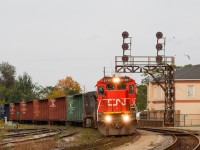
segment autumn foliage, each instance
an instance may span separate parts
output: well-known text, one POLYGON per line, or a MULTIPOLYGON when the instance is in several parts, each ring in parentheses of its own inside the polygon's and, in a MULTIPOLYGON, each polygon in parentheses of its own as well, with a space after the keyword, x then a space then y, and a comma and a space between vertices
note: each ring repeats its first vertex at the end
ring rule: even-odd
POLYGON ((48 97, 54 98, 55 97, 59 97, 69 95, 77 94, 81 92, 81 88, 79 84, 79 83, 74 80, 73 80, 71 76, 68 76, 64 79, 59 80, 55 87, 53 89, 51 93, 48 97))

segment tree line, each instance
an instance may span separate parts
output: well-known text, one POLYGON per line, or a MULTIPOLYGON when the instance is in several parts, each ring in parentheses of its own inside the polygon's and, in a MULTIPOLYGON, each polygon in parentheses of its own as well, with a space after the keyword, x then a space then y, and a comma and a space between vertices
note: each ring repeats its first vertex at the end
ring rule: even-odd
POLYGON ((0 104, 5 103, 25 101, 36 99, 52 98, 64 96, 73 94, 77 94, 81 92, 81 88, 79 83, 74 80, 71 76, 67 76, 66 78, 59 80, 57 84, 54 86, 48 86, 44 87, 33 82, 31 77, 28 73, 24 72, 23 74, 16 77, 16 68, 8 63, 9 62, 1 62, 0 65, 0 104))

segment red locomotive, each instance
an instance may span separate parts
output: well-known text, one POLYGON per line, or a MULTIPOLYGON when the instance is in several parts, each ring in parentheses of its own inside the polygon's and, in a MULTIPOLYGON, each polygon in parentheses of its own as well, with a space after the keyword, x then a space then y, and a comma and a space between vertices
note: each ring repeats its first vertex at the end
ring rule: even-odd
POLYGON ((97 115, 98 128, 101 133, 105 135, 126 135, 135 133, 136 121, 135 103, 136 97, 136 84, 134 80, 129 77, 125 76, 121 77, 105 77, 98 81, 97 84, 97 98, 98 102, 97 115))

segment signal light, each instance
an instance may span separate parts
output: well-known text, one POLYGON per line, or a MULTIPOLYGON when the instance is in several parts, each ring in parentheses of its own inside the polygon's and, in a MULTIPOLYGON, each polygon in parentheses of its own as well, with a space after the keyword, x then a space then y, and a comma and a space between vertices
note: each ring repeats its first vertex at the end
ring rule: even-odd
POLYGON ((163 49, 163 45, 159 43, 156 45, 156 49, 158 50, 162 50, 163 49))
POLYGON ((125 50, 126 50, 130 47, 129 46, 127 43, 123 43, 122 45, 122 49, 125 50))
POLYGON ((156 62, 159 64, 161 64, 163 59, 163 57, 159 55, 157 56, 156 57, 156 62))
POLYGON ((122 36, 124 39, 129 37, 129 33, 126 31, 125 30, 122 34, 122 36))
POLYGON ((161 39, 163 36, 162 32, 157 32, 156 35, 157 39, 161 39))
POLYGON ((129 57, 127 55, 123 55, 125 56, 122 56, 122 61, 124 62, 128 62, 129 57))

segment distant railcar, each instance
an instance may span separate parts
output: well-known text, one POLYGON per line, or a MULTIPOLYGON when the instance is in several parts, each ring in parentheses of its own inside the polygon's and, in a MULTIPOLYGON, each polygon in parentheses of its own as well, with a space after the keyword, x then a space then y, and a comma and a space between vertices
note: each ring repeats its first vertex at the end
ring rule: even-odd
POLYGON ((10 118, 9 116, 10 120, 15 121, 20 121, 21 120, 20 115, 20 103, 11 103, 9 104, 10 116, 9 114, 10 118))
POLYGON ((65 124, 66 120, 66 112, 67 114, 66 105, 66 96, 64 97, 52 98, 48 99, 48 108, 49 114, 48 112, 49 117, 48 115, 49 123, 52 124, 58 124, 60 123, 65 124))
POLYGON ((44 99, 40 100, 34 100, 33 103, 33 119, 35 123, 40 124, 48 124, 49 122, 49 104, 48 99, 44 99))
POLYGON ((67 122, 71 124, 78 124, 87 127, 96 127, 96 117, 97 111, 96 113, 97 106, 96 93, 94 92, 90 92, 86 93, 67 96, 67 122))
POLYGON ((101 133, 105 135, 124 135, 131 134, 135 133, 136 122, 136 113, 135 109, 136 101, 136 85, 135 80, 131 79, 130 77, 124 76, 122 77, 105 77, 101 79, 97 82, 97 94, 98 106, 97 110, 98 114, 97 116, 98 128, 101 133))
POLYGON ((20 117, 20 122, 23 123, 32 123, 33 119, 33 101, 29 101, 27 102, 24 101, 20 102, 20 115, 19 113, 20 117))
POLYGON ((86 127, 97 127, 97 100, 96 93, 94 90, 93 92, 89 92, 85 93, 72 95, 68 96, 53 98, 39 100, 27 101, 28 102, 23 101, 19 103, 11 103, 7 106, 9 106, 9 116, 10 120, 19 122, 24 123, 47 124, 65 124, 80 125, 86 127))
POLYGON ((0 106, 0 119, 4 119, 6 116, 8 121, 9 119, 9 104, 3 104, 1 105, 0 106))

